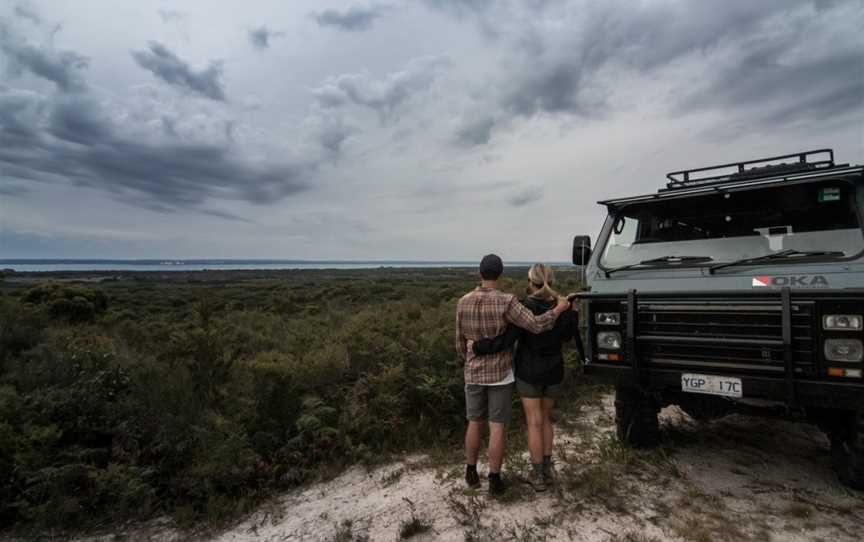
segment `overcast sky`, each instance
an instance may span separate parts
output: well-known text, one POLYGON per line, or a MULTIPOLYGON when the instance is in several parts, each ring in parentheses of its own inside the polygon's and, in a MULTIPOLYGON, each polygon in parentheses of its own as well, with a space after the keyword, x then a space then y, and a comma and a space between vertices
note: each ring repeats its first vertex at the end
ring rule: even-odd
POLYGON ((596 236, 605 213, 596 200, 657 190, 669 170, 833 146, 840 161, 864 163, 864 3, 860 1, 729 0, 571 1, 442 0, 373 2, 223 1, 4 0, 0 5, 0 258, 245 258, 473 260, 492 250, 508 259, 566 261, 573 234, 596 236))

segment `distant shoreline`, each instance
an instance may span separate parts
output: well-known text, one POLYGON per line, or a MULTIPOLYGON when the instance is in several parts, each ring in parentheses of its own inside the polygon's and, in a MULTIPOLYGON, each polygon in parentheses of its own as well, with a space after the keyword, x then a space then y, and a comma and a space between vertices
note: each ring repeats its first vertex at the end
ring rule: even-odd
MULTIPOLYGON (((424 261, 402 260, 291 260, 261 259, 205 259, 175 260, 171 259, 131 260, 85 259, 0 259, 0 269, 17 273, 70 272, 111 272, 144 271, 170 272, 183 271, 276 270, 325 269, 432 268, 476 267, 477 261, 424 261)), ((512 267, 529 266, 535 262, 512 261, 506 264, 512 267)), ((571 265, 564 262, 551 262, 555 266, 571 265)))
MULTIPOLYGON (((462 280, 466 277, 477 277, 477 266, 473 263, 464 265, 399 267, 378 266, 374 267, 327 268, 283 268, 199 269, 182 267, 171 269, 164 269, 157 267, 141 270, 132 269, 94 270, 53 270, 5 272, 0 264, 0 286, 17 287, 47 282, 116 283, 138 282, 143 283, 165 282, 176 283, 225 284, 239 282, 255 282, 273 280, 305 280, 315 282, 319 280, 367 280, 384 281, 444 279, 462 280)), ((523 278, 528 268, 528 264, 515 263, 505 266, 505 277, 523 278)), ((579 272, 577 267, 563 263, 559 269, 562 275, 579 272)))

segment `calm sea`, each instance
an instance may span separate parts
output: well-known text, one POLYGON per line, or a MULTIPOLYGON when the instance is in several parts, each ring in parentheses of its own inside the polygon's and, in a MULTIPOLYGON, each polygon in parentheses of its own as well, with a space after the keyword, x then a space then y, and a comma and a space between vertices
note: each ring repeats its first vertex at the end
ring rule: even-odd
MULTIPOLYGON (((476 267, 479 262, 469 261, 303 261, 281 260, 50 260, 0 259, 0 269, 12 269, 18 272, 74 271, 184 271, 207 270, 296 269, 360 269, 385 267, 394 268, 463 267, 476 267)), ((528 266, 534 262, 505 262, 510 266, 528 266)))

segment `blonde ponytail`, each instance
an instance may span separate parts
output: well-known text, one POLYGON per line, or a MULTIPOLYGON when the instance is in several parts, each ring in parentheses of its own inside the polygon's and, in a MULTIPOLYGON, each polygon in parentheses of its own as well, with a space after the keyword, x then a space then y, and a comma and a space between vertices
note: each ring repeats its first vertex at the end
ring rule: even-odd
POLYGON ((552 287, 555 281, 553 271, 548 265, 541 263, 537 263, 530 267, 528 274, 528 279, 537 291, 532 295, 548 299, 556 299, 559 295, 552 287))

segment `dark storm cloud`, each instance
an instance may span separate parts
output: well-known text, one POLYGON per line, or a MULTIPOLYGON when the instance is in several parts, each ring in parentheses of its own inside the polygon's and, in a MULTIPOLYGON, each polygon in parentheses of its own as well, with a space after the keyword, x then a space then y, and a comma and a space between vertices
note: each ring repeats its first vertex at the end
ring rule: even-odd
POLYGON ((0 184, 0 195, 13 197, 17 196, 21 196, 27 193, 28 191, 25 187, 18 185, 11 184, 5 185, 0 184))
POLYGON ((49 118, 48 133, 54 137, 61 140, 84 145, 98 144, 112 137, 111 126, 101 117, 101 113, 94 101, 83 99, 78 96, 60 97, 53 105, 49 118))
POLYGON ((472 120, 465 123, 458 129, 456 136, 458 142, 471 146, 478 145, 487 144, 491 138, 491 134, 492 130, 495 125, 495 120, 491 117, 486 116, 481 118, 472 120))
POLYGON ((263 50, 269 48, 271 39, 283 35, 283 33, 270 30, 265 26, 261 26, 260 28, 254 29, 248 31, 248 38, 253 47, 263 50))
POLYGON ((254 223, 254 221, 237 215, 235 214, 223 211, 211 209, 203 209, 199 211, 203 214, 220 218, 227 220, 243 222, 248 223, 254 223))
POLYGON ((153 142, 124 136, 90 97, 82 94, 62 96, 51 104, 36 94, 0 90, 0 166, 4 170, 5 190, 24 182, 65 182, 109 192, 119 200, 160 211, 175 211, 186 209, 227 217, 226 213, 206 208, 205 203, 211 200, 237 200, 260 204, 268 204, 310 188, 309 179, 317 167, 315 163, 260 164, 242 159, 229 145, 179 141, 153 142), (29 111, 27 119, 36 128, 23 131, 21 109, 29 111))
POLYGON ((341 120, 324 123, 317 132, 317 140, 319 144, 333 156, 341 152, 343 143, 357 130, 352 127, 346 126, 341 120))
POLYGON ((541 199, 543 193, 541 189, 535 186, 526 188, 518 192, 508 200, 511 206, 516 207, 523 207, 541 199))
POLYGON ((177 126, 177 120, 174 118, 164 115, 163 115, 161 119, 161 123, 163 132, 166 136, 173 137, 178 137, 177 126))
POLYGON ((692 53, 705 52, 725 40, 736 39, 756 29, 766 18, 789 9, 795 3, 784 0, 769 0, 758 2, 736 0, 719 4, 694 5, 686 2, 645 3, 636 5, 612 2, 585 4, 585 10, 579 12, 579 27, 572 37, 546 34, 543 27, 535 27, 519 38, 521 43, 534 43, 529 47, 524 47, 526 65, 535 68, 524 70, 515 87, 505 94, 504 106, 515 114, 529 116, 538 113, 569 113, 585 117, 605 106, 605 97, 596 77, 602 68, 630 69, 645 72, 654 70, 692 53))
POLYGON ((583 97, 585 74, 582 67, 563 62, 545 66, 535 73, 531 73, 516 87, 510 90, 505 96, 502 104, 505 109, 516 115, 531 116, 541 112, 554 114, 565 113, 586 116, 603 108, 605 104, 596 101, 591 103, 583 97))
POLYGON ((149 71, 158 78, 169 84, 214 100, 225 101, 226 97, 221 79, 222 75, 222 64, 217 61, 212 61, 206 69, 196 70, 163 45, 155 41, 148 44, 149 50, 143 51, 132 51, 132 56, 141 67, 149 71))
MULTIPOLYGON (((718 69, 705 87, 686 96, 677 106, 680 113, 734 107, 758 108, 752 120, 761 124, 784 124, 808 118, 822 119, 853 112, 864 106, 864 67, 861 50, 833 51, 829 54, 805 61, 783 59, 783 53, 789 48, 781 44, 766 44, 759 48, 751 49, 744 57, 718 69)), ((786 36, 792 42, 794 36, 786 36)))
POLYGON ((353 5, 343 11, 332 9, 328 9, 313 15, 319 26, 323 27, 327 26, 336 28, 345 31, 358 31, 369 30, 376 19, 382 16, 389 6, 379 5, 353 5))
POLYGON ((45 46, 38 47, 27 43, 0 19, 0 56, 7 58, 7 69, 11 75, 16 76, 26 72, 38 77, 46 79, 56 84, 59 89, 65 92, 77 91, 82 90, 86 86, 80 71, 88 65, 89 59, 72 51, 58 50, 45 46))
MULTIPOLYGON (((590 2, 575 5, 551 0, 525 4, 513 3, 493 4, 482 0, 445 1, 427 0, 427 4, 446 12, 473 18, 489 39, 505 44, 513 52, 510 70, 496 82, 497 96, 483 101, 488 113, 485 120, 465 119, 455 134, 456 140, 466 145, 487 144, 496 125, 488 119, 506 121, 508 117, 529 117, 540 114, 567 115, 583 118, 599 117, 609 113, 615 73, 653 74, 683 59, 704 58, 704 73, 694 73, 689 84, 677 86, 670 102, 673 111, 686 112, 716 108, 740 114, 756 101, 776 112, 791 110, 818 118, 824 114, 839 114, 854 101, 861 79, 861 41, 847 28, 832 28, 833 51, 814 60, 794 63, 781 63, 780 54, 811 39, 817 44, 831 25, 813 26, 814 19, 834 10, 847 9, 850 17, 861 19, 861 10, 847 3, 803 0, 730 1, 721 3, 651 2, 634 4, 620 1, 590 2), (738 55, 727 62, 730 51, 738 51, 738 55)), ((768 121, 772 116, 763 111, 761 117, 768 121)))
POLYGON ((15 91, 0 85, 0 128, 11 137, 29 138, 35 135, 39 129, 38 123, 46 105, 39 95, 25 91, 15 91))
POLYGON ((447 58, 426 56, 411 60, 402 70, 390 74, 379 80, 366 73, 343 74, 326 80, 322 86, 312 90, 318 104, 322 108, 335 108, 349 104, 366 107, 386 116, 414 96, 426 90, 431 86, 442 67, 448 63, 447 58))
POLYGON ((29 20, 36 25, 41 24, 41 18, 36 11, 32 7, 24 3, 20 3, 15 6, 13 11, 16 16, 25 19, 29 20))

